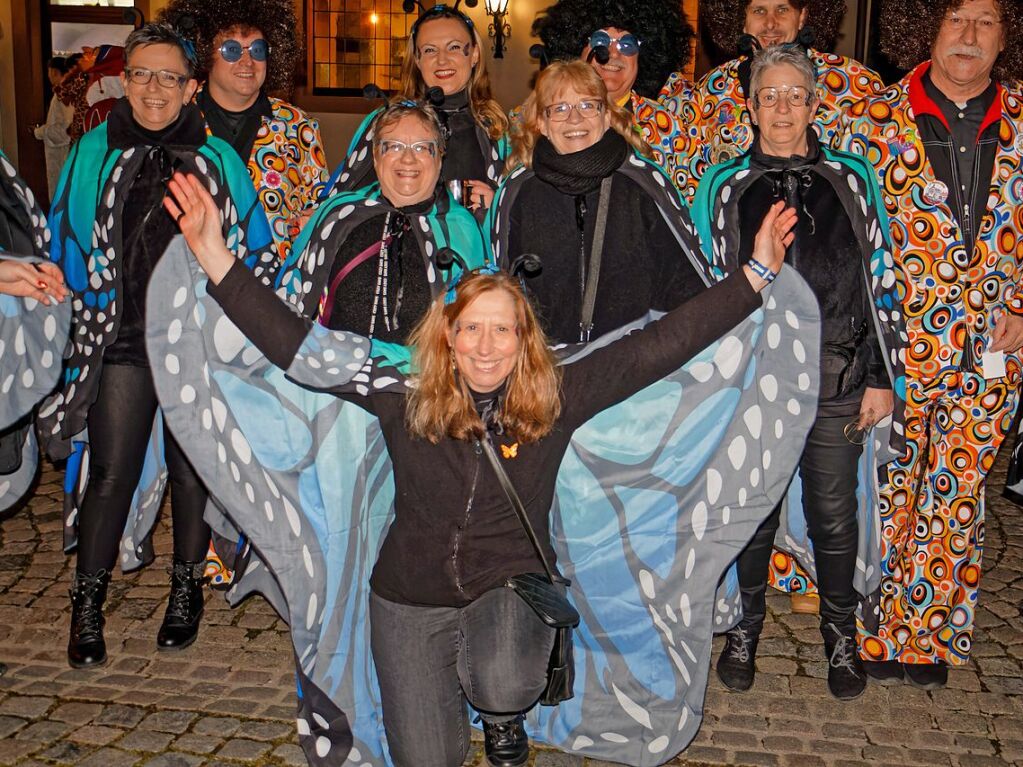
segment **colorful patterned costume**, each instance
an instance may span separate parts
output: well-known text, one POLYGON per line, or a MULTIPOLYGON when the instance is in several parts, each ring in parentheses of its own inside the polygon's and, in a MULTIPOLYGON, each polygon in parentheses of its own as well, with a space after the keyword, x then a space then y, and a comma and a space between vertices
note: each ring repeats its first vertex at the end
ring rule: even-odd
POLYGON ((907 453, 889 467, 888 482, 882 488, 883 571, 879 598, 860 652, 869 660, 893 659, 906 663, 966 664, 972 644, 972 624, 977 601, 984 533, 983 483, 1016 410, 1020 378, 1020 354, 1006 354, 1006 377, 985 380, 981 374, 960 370, 965 339, 971 339, 974 359, 979 360, 1000 311, 1023 317, 1023 174, 1023 96, 1017 83, 999 87, 986 123, 999 124, 997 149, 987 206, 972 253, 966 252, 958 223, 945 201, 935 202, 926 188, 937 180, 925 153, 913 111, 928 101, 921 80, 930 63, 925 63, 881 94, 853 107, 844 147, 865 157, 876 167, 891 224, 894 257, 908 276, 908 293, 904 306, 909 336, 907 360, 907 453))
MULTIPOLYGON (((905 278, 898 264, 893 262, 888 234, 889 224, 872 167, 863 158, 821 146, 822 159, 813 168, 827 180, 839 198, 857 236, 860 251, 864 253, 863 276, 874 311, 873 320, 877 337, 886 352, 885 361, 894 394, 894 416, 877 425, 860 460, 857 517, 859 536, 854 586, 859 594, 874 593, 880 580, 880 526, 878 520, 878 468, 902 455, 906 444, 904 417, 906 392, 905 357, 907 338, 901 307, 906 291, 905 278)), ((708 169, 702 179, 691 211, 707 259, 722 273, 729 272, 728 254, 739 253, 739 222, 736 216, 723 214, 765 171, 753 165, 749 153, 708 169)), ((810 586, 816 578, 816 568, 803 507, 803 493, 798 469, 787 494, 771 563, 784 562, 786 570, 798 567, 798 578, 810 586)), ((781 585, 796 585, 787 580, 781 585)))
MULTIPOLYGON (((753 128, 740 81, 741 58, 736 58, 708 72, 696 86, 697 123, 691 143, 688 178, 679 186, 688 202, 692 201, 698 184, 707 167, 727 161, 745 152, 753 143, 753 128)), ((883 89, 883 83, 873 71, 850 58, 809 49, 808 53, 816 68, 818 79, 818 96, 821 102, 814 124, 823 146, 837 148, 841 137, 842 113, 850 106, 866 96, 874 95, 883 89)))
MULTIPOLYGON (((122 150, 109 145, 106 122, 74 144, 59 184, 49 222, 52 236, 50 258, 63 269, 73 311, 70 348, 65 360, 63 381, 54 394, 45 401, 39 412, 39 431, 47 453, 55 459, 66 458, 64 546, 69 551, 77 541, 75 521, 88 483, 89 455, 86 424, 88 412, 97 395, 105 348, 115 339, 120 314, 117 310, 122 278, 120 266, 121 230, 124 199, 145 156, 136 148, 122 150)), ((229 145, 212 137, 197 151, 174 151, 183 171, 205 178, 222 214, 228 247, 258 274, 272 280, 275 256, 270 232, 245 168, 229 145)), ((163 498, 164 480, 162 415, 158 412, 118 561, 126 572, 147 562, 150 553, 144 547, 163 498)))
POLYGON ((293 240, 300 227, 292 223, 294 218, 315 206, 327 187, 328 171, 318 123, 297 107, 278 98, 269 97, 272 116, 263 118, 247 162, 247 168, 271 229, 280 262, 287 260, 293 240))
MULTIPOLYGON (((0 433, 19 423, 51 391, 60 378, 61 362, 67 338, 71 309, 70 300, 47 306, 35 300, 0 294, 0 433)), ((48 260, 50 236, 45 218, 31 190, 18 175, 6 156, 0 151, 0 182, 5 198, 19 203, 32 227, 33 253, 9 253, 0 248, 0 259, 11 258, 32 261, 48 260)), ((30 420, 24 430, 20 466, 0 475, 0 512, 17 502, 29 488, 35 477, 38 464, 38 444, 30 420)))
MULTIPOLYGON (((713 627, 735 619, 734 607, 714 596, 722 573, 783 493, 812 416, 815 390, 801 391, 796 382, 802 372, 815 377, 818 314, 815 301, 794 272, 782 272, 759 310, 678 372, 596 416, 578 431, 561 467, 552 524, 555 549, 583 621, 577 632, 575 698, 551 709, 534 709, 529 718, 534 737, 573 753, 640 766, 660 764, 691 742, 701 723, 713 627), (777 326, 788 353, 763 353, 764 328, 777 326), (791 354, 796 335, 807 345, 809 360, 791 354), (779 383, 768 397, 756 383, 769 375, 779 383), (773 453, 769 471, 761 456, 773 453)), ((149 294, 151 359, 181 358, 181 366, 153 364, 155 382, 169 422, 202 477, 264 559, 255 570, 276 588, 276 603, 291 626, 297 668, 299 741, 311 766, 390 765, 379 707, 379 693, 368 644, 368 577, 393 510, 392 468, 378 428, 364 411, 317 389, 337 387, 352 377, 353 385, 382 390, 404 387, 404 376, 356 337, 315 325, 288 371, 275 368, 242 337, 205 290, 206 280, 189 254, 171 249, 152 277, 167 289, 149 294), (181 289, 188 295, 183 305, 174 303, 181 289)))
POLYGON ((644 140, 654 150, 654 159, 665 171, 679 190, 684 192, 689 175, 690 158, 695 150, 698 134, 698 107, 696 86, 680 72, 672 72, 655 100, 646 99, 633 93, 632 108, 636 124, 644 140))

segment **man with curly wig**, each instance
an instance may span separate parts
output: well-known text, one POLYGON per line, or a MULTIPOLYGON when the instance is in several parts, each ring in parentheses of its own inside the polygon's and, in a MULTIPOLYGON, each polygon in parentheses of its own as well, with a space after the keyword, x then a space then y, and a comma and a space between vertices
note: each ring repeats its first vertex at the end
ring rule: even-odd
POLYGON ((292 0, 173 0, 160 14, 194 40, 200 69, 207 81, 195 98, 205 116, 209 132, 228 142, 245 161, 272 229, 281 263, 287 258, 293 238, 316 204, 329 176, 317 122, 295 106, 269 93, 289 94, 301 51, 295 33, 297 24, 292 0))
POLYGON ((679 72, 690 61, 693 30, 688 23, 679 0, 561 0, 539 14, 531 31, 542 40, 548 60, 585 59, 599 73, 607 88, 609 97, 632 113, 637 127, 654 152, 654 159, 674 180, 685 177, 677 159, 687 157, 690 151, 688 127, 696 118, 692 97, 693 84, 679 72), (670 76, 672 91, 662 90, 670 76))
POLYGON ((865 614, 866 632, 860 647, 870 675, 887 683, 906 681, 929 690, 945 685, 949 666, 968 663, 978 593, 984 532, 984 483, 1018 404, 1023 334, 1023 93, 1017 78, 1023 73, 1023 8, 1018 0, 899 0, 882 7, 882 50, 902 68, 914 68, 901 82, 852 108, 844 147, 866 156, 876 167, 891 226, 894 258, 909 278, 904 308, 908 328, 906 454, 891 464, 881 488, 882 578, 877 600, 865 614))
MULTIPOLYGON (((835 149, 840 138, 840 115, 847 108, 864 97, 880 91, 884 85, 874 72, 857 61, 825 51, 833 44, 846 8, 845 0, 702 0, 701 11, 714 42, 724 52, 738 53, 744 34, 755 38, 755 43, 747 38, 747 45, 763 46, 795 44, 804 47, 816 67, 820 104, 814 126, 823 144, 835 149)), ((705 168, 741 155, 753 145, 754 132, 747 103, 750 56, 743 54, 708 72, 696 86, 698 120, 696 144, 682 191, 690 202, 705 168)))

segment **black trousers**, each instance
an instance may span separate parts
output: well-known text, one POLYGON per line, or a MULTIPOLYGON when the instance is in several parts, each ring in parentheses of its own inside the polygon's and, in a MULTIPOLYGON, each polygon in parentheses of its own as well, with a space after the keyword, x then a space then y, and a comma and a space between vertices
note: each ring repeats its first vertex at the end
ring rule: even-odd
MULTIPOLYGON (((842 430, 857 414, 840 416, 818 416, 808 437, 799 465, 803 489, 803 507, 814 552, 818 588, 821 598, 820 617, 822 626, 832 622, 841 630, 855 630, 855 612, 860 598, 853 586, 858 539, 857 508, 857 465, 863 446, 849 443, 842 430)), ((740 625, 759 634, 766 614, 766 594, 768 566, 780 518, 781 502, 760 527, 738 560, 738 572, 744 616, 740 625)))
MULTIPOLYGON (((130 508, 130 503, 142 471, 146 449, 158 403, 149 367, 104 364, 97 399, 89 412, 87 422, 90 446, 90 476, 78 523, 77 569, 81 572, 91 573, 114 566, 130 508)), ((170 488, 175 559, 194 562, 205 558, 211 531, 203 518, 208 493, 171 433, 164 426, 165 450, 170 488)))

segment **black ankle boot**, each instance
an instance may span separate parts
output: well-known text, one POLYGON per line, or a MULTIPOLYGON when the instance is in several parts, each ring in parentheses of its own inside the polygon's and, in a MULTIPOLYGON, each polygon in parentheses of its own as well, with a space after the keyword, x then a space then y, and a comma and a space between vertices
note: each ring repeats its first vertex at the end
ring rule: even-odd
POLYGON ((843 631, 833 623, 827 623, 821 629, 828 661, 828 688, 832 695, 839 700, 851 700, 860 696, 866 688, 867 677, 858 653, 855 626, 843 631))
POLYGON ((716 664, 716 671, 719 678, 726 687, 734 691, 746 691, 750 689, 755 677, 755 659, 759 638, 759 630, 746 629, 741 626, 737 626, 725 633, 726 643, 716 664))
POLYGON ((111 574, 108 570, 100 570, 92 574, 75 571, 71 590, 72 616, 67 654, 69 664, 74 668, 83 668, 103 665, 107 659, 103 630, 105 622, 102 611, 111 574))
POLYGON ((175 560, 171 572, 171 588, 169 602, 163 622, 157 636, 157 645, 159 650, 179 650, 191 645, 197 637, 200 620, 204 609, 203 576, 206 561, 186 562, 175 560))
POLYGON ((520 715, 511 721, 495 723, 483 719, 483 726, 485 741, 485 753, 490 765, 494 767, 520 767, 527 763, 529 755, 529 746, 528 737, 524 728, 524 716, 520 715))

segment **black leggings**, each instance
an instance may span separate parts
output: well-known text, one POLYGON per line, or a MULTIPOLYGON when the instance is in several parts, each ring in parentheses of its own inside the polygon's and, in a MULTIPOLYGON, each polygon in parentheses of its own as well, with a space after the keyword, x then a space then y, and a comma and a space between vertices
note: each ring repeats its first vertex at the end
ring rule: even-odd
MULTIPOLYGON (((821 625, 832 622, 842 631, 855 631, 855 611, 859 603, 859 596, 853 587, 858 543, 857 500, 857 469, 862 446, 849 443, 843 432, 844 426, 859 416, 855 413, 847 416, 818 416, 808 437, 799 465, 803 488, 803 507, 814 552, 818 588, 821 599, 820 611, 821 625)), ((769 561, 780 518, 781 502, 760 527, 738 560, 738 572, 744 615, 740 625, 759 634, 766 614, 765 598, 769 561)))
MULTIPOLYGON (((154 417, 158 404, 149 367, 105 364, 102 369, 98 397, 89 412, 87 422, 90 447, 90 476, 78 523, 77 569, 81 572, 91 573, 114 566, 129 513, 131 501, 142 471, 145 455, 154 417)), ((170 486, 175 559, 192 562, 204 559, 211 531, 203 518, 208 493, 165 424, 164 428, 165 450, 170 486)))

